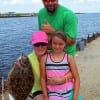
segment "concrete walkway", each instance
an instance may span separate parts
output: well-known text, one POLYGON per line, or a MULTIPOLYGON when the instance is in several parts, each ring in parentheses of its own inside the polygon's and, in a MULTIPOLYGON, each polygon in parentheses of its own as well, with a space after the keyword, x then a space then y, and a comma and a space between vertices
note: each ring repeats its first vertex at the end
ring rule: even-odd
POLYGON ((79 71, 81 82, 80 93, 83 97, 83 100, 100 100, 100 76, 99 78, 100 72, 100 37, 99 37, 95 40, 94 40, 86 46, 85 50, 77 52, 77 56, 75 57, 79 71))

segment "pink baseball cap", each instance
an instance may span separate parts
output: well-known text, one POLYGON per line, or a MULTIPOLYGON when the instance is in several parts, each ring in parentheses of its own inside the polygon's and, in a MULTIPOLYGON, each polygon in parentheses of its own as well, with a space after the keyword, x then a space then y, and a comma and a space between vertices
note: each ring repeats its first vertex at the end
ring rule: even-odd
POLYGON ((43 31, 37 31, 33 33, 32 38, 32 45, 40 42, 47 43, 48 43, 48 38, 47 34, 43 31))

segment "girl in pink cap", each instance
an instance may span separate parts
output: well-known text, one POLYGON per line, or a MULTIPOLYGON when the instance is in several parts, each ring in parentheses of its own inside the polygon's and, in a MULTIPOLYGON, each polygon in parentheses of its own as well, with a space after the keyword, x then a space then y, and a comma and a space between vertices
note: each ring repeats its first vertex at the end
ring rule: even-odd
POLYGON ((81 96, 79 95, 77 94, 79 94, 80 80, 77 68, 75 62, 74 58, 70 55, 65 53, 64 49, 66 45, 67 40, 66 36, 63 32, 57 31, 51 36, 50 45, 51 43, 52 50, 51 52, 45 55, 41 58, 41 84, 43 92, 44 98, 44 100, 82 100, 81 96), (70 72, 68 71, 71 71, 73 76, 74 80, 66 81, 65 83, 59 84, 51 84, 46 81, 47 78, 49 77, 53 77, 57 78, 64 77, 66 73, 70 72))

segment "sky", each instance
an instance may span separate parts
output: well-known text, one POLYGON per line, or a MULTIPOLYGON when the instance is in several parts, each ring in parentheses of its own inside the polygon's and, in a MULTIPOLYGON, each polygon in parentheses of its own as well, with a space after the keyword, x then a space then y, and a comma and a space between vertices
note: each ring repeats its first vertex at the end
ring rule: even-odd
MULTIPOLYGON (((40 8, 41 8, 43 7, 42 0, 0 0, 0 13, 12 12, 23 13, 23 12, 28 13, 38 12, 40 8)), ((99 12, 100 14, 100 0, 59 0, 59 3, 66 7, 67 7, 77 13, 79 12, 80 13, 86 13, 99 12)))

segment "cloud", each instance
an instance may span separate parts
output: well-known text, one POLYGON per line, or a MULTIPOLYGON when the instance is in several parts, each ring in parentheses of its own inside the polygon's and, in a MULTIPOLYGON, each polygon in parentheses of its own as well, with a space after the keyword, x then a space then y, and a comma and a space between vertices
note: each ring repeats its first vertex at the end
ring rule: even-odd
POLYGON ((33 3, 37 4, 41 3, 41 0, 32 0, 33 3))
MULTIPOLYGON (((19 11, 23 12, 21 11, 30 12, 32 11, 33 12, 38 12, 41 7, 42 9, 43 5, 42 0, 0 0, 0 12, 4 11, 5 12, 10 11, 12 10, 16 12, 16 11, 20 12, 19 11)), ((100 5, 99 7, 100 1, 100 0, 59 0, 59 3, 65 6, 66 7, 67 7, 75 11, 83 11, 92 10, 90 11, 97 9, 99 12, 100 10, 100 5)))
POLYGON ((84 3, 91 2, 89 3, 94 2, 99 2, 100 4, 100 0, 59 0, 59 2, 63 4, 66 3, 74 3, 72 4, 76 3, 74 4, 79 3, 84 3))
POLYGON ((10 4, 15 4, 13 5, 17 4, 15 5, 19 4, 22 5, 20 4, 24 5, 22 4, 28 4, 32 2, 33 1, 25 0, 11 0, 10 4))
POLYGON ((91 2, 98 1, 100 0, 85 0, 91 2))
POLYGON ((27 4, 32 3, 32 0, 31 1, 29 0, 0 0, 0 4, 5 5, 9 5, 7 6, 12 5, 16 5, 21 4, 19 5, 23 4, 27 4))
POLYGON ((0 4, 2 4, 0 6, 4 6, 9 4, 9 2, 5 0, 3 1, 0 0, 0 4))
POLYGON ((38 7, 42 7, 43 5, 42 0, 32 0, 33 6, 34 4, 36 8, 36 5, 38 7))
POLYGON ((60 3, 66 7, 67 7, 75 12, 100 12, 100 8, 99 3, 100 5, 100 0, 60 0, 60 3), (65 1, 66 1, 66 2, 65 3, 65 1))
POLYGON ((15 4, 13 5, 17 4, 17 0, 12 0, 11 3, 11 4, 15 4))
POLYGON ((6 5, 8 6, 9 5, 14 5, 20 3, 19 1, 21 0, 3 0, 1 1, 0 2, 3 6, 7 6, 6 5))

